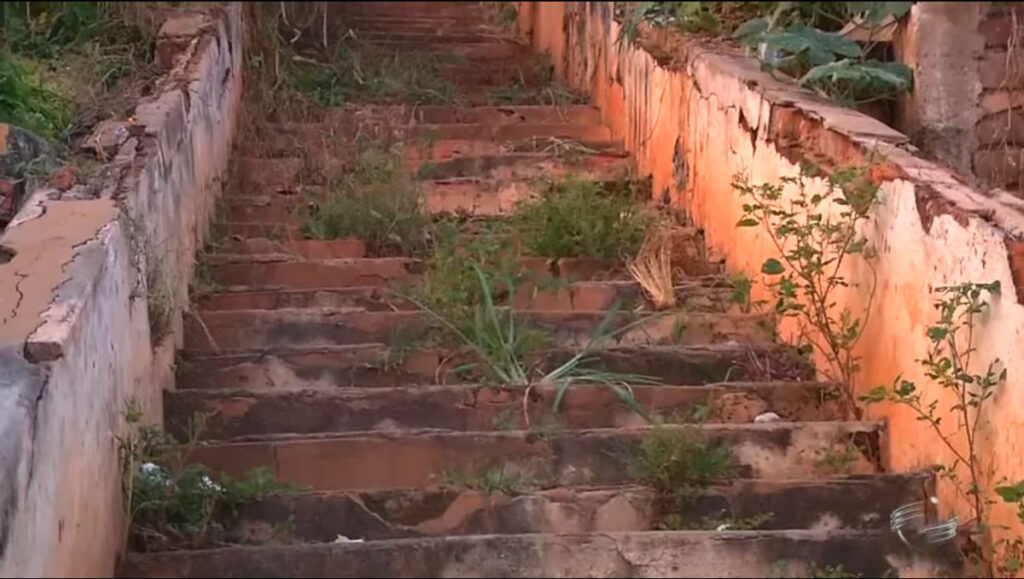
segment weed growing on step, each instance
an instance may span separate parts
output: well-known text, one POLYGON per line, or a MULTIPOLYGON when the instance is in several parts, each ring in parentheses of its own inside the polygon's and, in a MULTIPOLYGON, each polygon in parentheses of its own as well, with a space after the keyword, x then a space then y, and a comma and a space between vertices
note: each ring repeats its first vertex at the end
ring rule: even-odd
POLYGON ((525 389, 524 398, 528 397, 532 384, 555 384, 558 388, 553 404, 553 411, 557 413, 569 389, 576 386, 597 386, 611 389, 628 407, 646 418, 647 413, 636 401, 628 384, 650 384, 656 382, 649 377, 589 369, 585 366, 592 360, 592 352, 603 344, 650 320, 647 316, 613 328, 613 321, 618 317, 619 309, 614 308, 602 319, 585 346, 568 360, 556 368, 541 375, 528 365, 531 357, 546 341, 543 333, 529 325, 525 319, 512 308, 499 306, 494 297, 496 285, 508 289, 508 295, 515 295, 516 282, 510 275, 503 273, 489 274, 476 264, 470 264, 477 279, 481 302, 471 307, 471 315, 466 319, 452 319, 426 305, 412 296, 404 296, 437 321, 452 338, 472 352, 478 360, 472 365, 481 371, 488 382, 525 389))
POLYGON ((212 544, 239 540, 236 525, 238 508, 269 496, 293 491, 292 487, 276 482, 266 468, 252 470, 240 479, 214 475, 203 466, 188 462, 189 455, 195 448, 207 417, 199 413, 189 420, 187 441, 180 442, 157 427, 141 424, 142 415, 136 404, 129 402, 123 416, 129 430, 128 434, 117 439, 121 469, 125 512, 129 525, 127 538, 133 540, 135 549, 141 551, 174 548, 196 548, 212 544))
POLYGON ((420 105, 457 103, 463 99, 457 87, 444 78, 440 71, 445 61, 440 57, 408 53, 399 54, 365 43, 348 40, 337 44, 333 55, 322 62, 304 58, 295 62, 289 81, 293 89, 321 107, 331 107, 354 101, 399 102, 420 105))
POLYGON ((936 466, 940 477, 949 482, 973 506, 969 523, 973 545, 967 545, 969 564, 980 576, 993 577, 998 573, 1011 576, 1021 568, 1024 542, 1021 538, 993 541, 991 534, 990 511, 997 502, 993 495, 1017 508, 1020 519, 1024 524, 1024 481, 987 488, 987 473, 982 472, 979 433, 986 409, 1006 379, 1006 370, 998 359, 990 361, 981 373, 976 373, 974 338, 978 319, 989 310, 988 297, 998 295, 1001 286, 998 281, 989 283, 966 283, 937 289, 938 297, 934 304, 939 320, 926 331, 931 345, 925 357, 919 360, 926 377, 955 401, 944 413, 938 408, 938 400, 926 400, 915 382, 898 377, 891 387, 879 386, 861 398, 866 403, 890 402, 908 407, 919 420, 930 426, 942 444, 955 458, 951 464, 936 466), (954 416, 956 427, 950 428, 944 414, 954 416))
POLYGON ((331 197, 324 203, 311 203, 302 226, 303 234, 310 238, 321 239, 355 238, 365 242, 368 257, 379 257, 421 254, 429 243, 429 218, 423 209, 421 192, 405 170, 403 155, 398 151, 363 145, 357 152, 353 164, 329 183, 331 197))
POLYGON ((451 469, 445 470, 441 476, 441 483, 445 486, 461 489, 476 490, 488 495, 498 492, 508 495, 514 495, 521 494, 536 486, 536 482, 530 477, 519 473, 507 472, 504 466, 471 471, 451 469))
MULTIPOLYGON (((870 297, 860 312, 837 307, 837 293, 858 285, 845 276, 844 268, 855 255, 870 267, 873 252, 860 232, 877 198, 877 186, 870 182, 862 171, 840 170, 819 179, 817 168, 804 166, 799 177, 783 177, 776 183, 750 184, 744 177, 736 176, 733 186, 745 200, 742 217, 737 227, 761 227, 776 248, 780 258, 766 259, 760 268, 767 285, 776 297, 775 308, 776 315, 796 319, 799 344, 808 344, 826 359, 827 367, 822 369, 829 379, 850 385, 859 369, 859 358, 854 352, 868 318, 872 302, 870 297)), ((857 407, 848 387, 847 402, 852 410, 857 407)), ((873 277, 867 294, 873 297, 876 283, 873 277)))
POLYGON ((703 425, 709 414, 709 407, 701 406, 694 410, 693 417, 698 426, 683 428, 656 426, 645 435, 636 446, 621 452, 621 458, 634 476, 654 488, 657 511, 660 515, 659 527, 665 529, 679 529, 686 525, 683 515, 699 492, 716 482, 729 477, 734 472, 735 466, 731 444, 725 441, 711 441, 704 435, 703 425))
POLYGON ((563 181, 551 184, 543 193, 539 200, 521 203, 512 219, 513 225, 520 234, 524 248, 532 255, 550 257, 583 257, 619 261, 637 254, 653 221, 632 196, 613 194, 601 183, 570 176, 563 181))
POLYGON ((661 228, 657 228, 647 235, 635 258, 630 259, 627 264, 627 270, 634 279, 641 287, 651 302, 655 310, 663 310, 673 308, 677 305, 677 297, 675 291, 673 270, 671 261, 672 247, 672 240, 670 231, 661 228))
POLYGON ((848 441, 838 448, 831 446, 818 450, 813 464, 818 472, 824 475, 849 474, 853 472, 855 466, 862 455, 857 448, 852 442, 848 441))

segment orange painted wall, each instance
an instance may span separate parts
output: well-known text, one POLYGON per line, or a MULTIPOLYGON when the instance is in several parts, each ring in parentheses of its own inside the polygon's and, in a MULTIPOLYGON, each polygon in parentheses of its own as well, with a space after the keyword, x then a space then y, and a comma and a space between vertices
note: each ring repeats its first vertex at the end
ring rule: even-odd
MULTIPOLYGON (((773 244, 756 228, 736 229, 743 205, 731 185, 734 174, 746 173, 755 184, 799 172, 790 152, 783 154, 779 135, 795 136, 801 151, 812 151, 816 162, 840 166, 863 161, 866 150, 881 154, 893 177, 881 183, 881 201, 865 233, 878 254, 875 264, 877 280, 865 333, 857 348, 864 367, 854 386, 861 392, 901 376, 915 380, 929 398, 942 396, 929 383, 917 361, 928 349, 925 333, 933 318, 933 288, 969 281, 1000 281, 1004 289, 980 323, 975 361, 1003 360, 1009 378, 991 406, 981 433, 984 465, 1012 480, 1024 480, 1024 355, 1024 313, 1013 271, 1024 271, 1024 252, 1017 251, 1011 234, 1024 231, 1024 214, 1008 200, 979 195, 946 169, 907 152, 906 137, 872 119, 772 80, 751 59, 675 39, 677 46, 658 58, 636 44, 620 45, 610 2, 520 2, 520 30, 536 49, 549 52, 569 86, 588 91, 607 123, 635 157, 639 170, 652 175, 655 198, 668 197, 704 230, 710 258, 724 257, 728 271, 745 273, 757 280, 763 260, 776 254, 773 244)), ((892 470, 914 470, 953 460, 929 428, 903 407, 874 406, 869 417, 889 422, 883 457, 892 470)), ((872 270, 853 261, 844 273, 856 286, 838 297, 841 304, 860 312, 871 295, 872 270)), ((947 485, 939 491, 942 504, 965 513, 963 500, 947 485)), ((1012 526, 1023 535, 1012 508, 999 507, 992 522, 1012 526)), ((792 327, 782 326, 782 336, 792 335, 792 327)), ((768 297, 759 285, 754 297, 768 297)), ((940 408, 947 408, 952 401, 940 399, 940 408)), ((645 36, 646 47, 659 39, 645 36)))

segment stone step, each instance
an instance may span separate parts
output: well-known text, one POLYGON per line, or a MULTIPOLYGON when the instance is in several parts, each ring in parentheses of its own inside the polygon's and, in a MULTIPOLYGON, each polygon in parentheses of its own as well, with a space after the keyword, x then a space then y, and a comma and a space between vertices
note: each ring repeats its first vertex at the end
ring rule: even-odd
MULTIPOLYGON (((281 346, 323 346, 339 344, 417 343, 440 335, 441 324, 427 312, 413 311, 386 312, 322 308, 320 309, 206 311, 188 316, 185 323, 185 342, 189 348, 226 349, 269 348, 281 346)), ((770 316, 761 314, 726 314, 678 311, 657 315, 622 312, 613 315, 605 331, 630 327, 607 342, 622 345, 695 345, 718 343, 770 343, 775 336, 770 316)), ((552 342, 565 347, 584 347, 609 315, 606 311, 566 311, 534 310, 519 312, 519 316, 530 326, 545 332, 552 342)))
MULTIPOLYGON (((271 349, 213 354, 206 350, 184 350, 177 366, 177 383, 185 388, 200 389, 235 388, 255 390, 272 389, 400 387, 409 384, 439 384, 462 382, 470 378, 457 376, 455 368, 474 359, 465 350, 418 349, 414 351, 390 350, 383 344, 313 348, 284 347, 271 349)), ((814 379, 813 366, 791 349, 779 346, 756 346, 720 345, 716 346, 686 347, 607 348, 595 351, 587 367, 653 377, 664 383, 698 385, 734 381, 806 381, 814 379)), ((530 358, 529 366, 541 373, 553 370, 574 356, 576 351, 569 349, 551 349, 530 358)))
POLYGON ((790 530, 782 531, 677 531, 555 535, 551 534, 493 535, 399 539, 364 543, 312 544, 292 546, 232 547, 202 551, 183 551, 130 555, 122 575, 129 577, 351 577, 355 578, 454 577, 674 577, 716 578, 729 577, 817 576, 814 569, 845 573, 831 576, 879 577, 890 576, 960 577, 950 562, 935 555, 914 555, 887 530, 790 530))
MULTIPOLYGON (((254 468, 267 467, 279 481, 317 490, 339 490, 413 488, 439 483, 447 473, 470 474, 501 466, 506 474, 519 476, 544 489, 556 486, 622 484, 636 479, 628 464, 636 454, 638 445, 655 430, 651 427, 565 431, 553 429, 495 432, 458 432, 446 430, 391 431, 289 435, 265 435, 195 446, 188 459, 230 476, 240 476, 254 468)), ((818 422, 796 423, 775 422, 750 424, 669 425, 658 427, 658 432, 690 432, 713 444, 728 444, 735 464, 735 476, 772 480, 821 477, 833 473, 841 456, 841 474, 880 473, 878 447, 883 424, 870 422, 818 422)))
POLYGON ((373 45, 380 43, 411 45, 438 45, 461 44, 469 45, 493 43, 505 41, 507 37, 500 35, 493 31, 481 30, 470 30, 444 29, 440 28, 433 30, 400 28, 391 30, 379 29, 364 29, 357 32, 358 41, 373 45))
MULTIPOLYGON (((370 287, 306 290, 214 292, 197 298, 198 310, 256 310, 310 308, 348 308, 372 311, 392 311, 417 309, 415 305, 387 288, 370 287)), ((526 310, 578 310, 591 311, 613 308, 618 301, 624 311, 653 310, 638 283, 630 281, 580 281, 563 288, 546 290, 529 287, 519 288, 513 307, 526 310)), ((679 307, 688 311, 727 312, 736 307, 732 302, 732 288, 726 280, 718 277, 709 277, 677 284, 676 291, 679 307)))
MULTIPOLYGON (((204 439, 222 440, 262 434, 313 433, 432 428, 468 431, 523 429, 533 425, 574 429, 644 426, 648 421, 625 405, 614 392, 605 387, 578 385, 569 390, 556 413, 551 409, 559 388, 554 385, 539 385, 530 389, 466 385, 437 386, 413 385, 393 388, 325 388, 298 390, 187 389, 164 393, 165 423, 175 427, 174 434, 184 434, 182 419, 199 412, 211 414, 202 435, 204 439)), ((789 422, 842 420, 847 417, 842 408, 842 393, 837 384, 813 382, 716 384, 701 386, 631 386, 632 394, 651 420, 669 423, 691 422, 698 407, 707 407, 709 423, 747 424, 768 411, 789 422)))
MULTIPOLYGON (((432 212, 450 210, 445 208, 463 206, 468 211, 485 200, 503 201, 506 205, 536 197, 544 190, 542 179, 561 180, 570 175, 599 182, 617 182, 627 180, 632 173, 632 161, 617 155, 588 155, 560 158, 541 153, 506 153, 435 161, 420 161, 415 154, 409 161, 414 178, 422 182, 420 186, 427 209, 432 212), (449 191, 451 184, 460 186, 454 194, 449 191)), ((241 158, 236 161, 234 186, 228 197, 228 219, 235 221, 266 221, 297 220, 302 216, 296 213, 304 204, 331 195, 323 186, 344 175, 352 161, 341 157, 305 158, 286 157, 282 158, 241 158), (262 204, 267 199, 277 203, 262 204)))
POLYGON ((448 535, 549 533, 554 534, 634 532, 669 526, 676 529, 713 530, 723 524, 740 525, 760 522, 759 530, 809 529, 833 532, 842 529, 881 529, 888 525, 889 513, 900 506, 917 500, 934 482, 928 474, 853 476, 829 480, 787 481, 738 480, 704 489, 667 520, 652 488, 642 486, 575 488, 507 492, 448 487, 353 493, 327 491, 273 497, 241 508, 238 525, 246 542, 260 544, 332 543, 338 535, 367 541, 448 535))
MULTIPOLYGON (((591 105, 545 106, 529 105, 464 107, 441 105, 426 105, 416 106, 408 105, 386 106, 360 104, 354 107, 338 107, 327 110, 323 122, 328 127, 357 127, 364 123, 395 125, 424 124, 428 125, 475 124, 498 126, 513 124, 542 125, 555 124, 582 125, 601 125, 600 109, 591 105)), ((501 68, 501 63, 478 65, 487 68, 501 68)))
POLYGON ((249 289, 314 289, 348 287, 384 287, 407 278, 410 274, 422 272, 422 261, 406 258, 340 259, 313 261, 275 261, 269 262, 257 261, 251 256, 230 256, 232 261, 217 263, 218 258, 214 255, 209 258, 212 262, 207 268, 214 283, 223 288, 243 286, 249 289))

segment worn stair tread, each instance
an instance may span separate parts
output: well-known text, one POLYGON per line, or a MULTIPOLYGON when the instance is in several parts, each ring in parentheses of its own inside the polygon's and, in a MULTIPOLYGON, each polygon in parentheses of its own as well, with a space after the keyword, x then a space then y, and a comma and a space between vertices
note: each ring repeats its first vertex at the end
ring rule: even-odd
POLYGON ((783 421, 833 421, 846 417, 838 384, 823 382, 757 382, 700 385, 631 385, 631 393, 647 414, 647 419, 622 403, 617 394, 606 388, 578 386, 569 390, 556 413, 551 409, 559 387, 555 385, 534 385, 527 394, 525 388, 488 386, 476 384, 434 385, 413 385, 379 388, 341 388, 324 386, 296 389, 188 389, 186 383, 164 395, 165 422, 178 434, 174 417, 193 416, 197 411, 209 416, 201 436, 205 439, 227 439, 258 434, 369 431, 384 429, 444 428, 449 430, 480 431, 528 428, 526 412, 531 424, 558 425, 565 430, 641 426, 649 419, 672 423, 692 422, 697 409, 708 408, 707 423, 751 424, 758 416, 773 413, 783 421))
MULTIPOLYGON (((384 344, 308 346, 281 345, 271 348, 251 348, 219 351, 185 349, 180 351, 178 382, 193 388, 298 388, 312 385, 378 387, 415 383, 423 384, 458 380, 452 368, 475 359, 467 350, 421 348, 413 352, 391 350, 384 344)), ((696 346, 605 347, 595 350, 588 366, 616 372, 652 376, 667 383, 686 384, 703 384, 734 381, 769 380, 805 381, 814 379, 814 368, 791 347, 780 345, 753 345, 719 344, 696 346)), ((576 350, 569 348, 554 348, 539 352, 529 359, 529 366, 540 371, 550 371, 576 354, 576 350)))
MULTIPOLYGON (((418 309, 415 305, 389 288, 375 287, 324 288, 312 290, 265 290, 241 288, 236 286, 233 291, 211 291, 198 298, 197 304, 199 311, 214 310, 343 307, 360 308, 372 311, 390 311, 418 309)), ((627 280, 586 280, 572 282, 563 288, 544 290, 524 288, 516 294, 515 307, 520 309, 549 310, 583 310, 610 309, 618 303, 624 311, 653 310, 639 283, 627 280)), ((734 308, 732 288, 727 279, 710 276, 676 283, 675 291, 680 308, 690 311, 707 311, 724 312, 734 308)))
POLYGON ((948 577, 937 559, 912 553, 887 530, 787 530, 783 531, 674 531, 580 534, 476 535, 383 540, 362 543, 310 544, 288 546, 232 547, 194 552, 185 551, 130 555, 124 572, 125 576, 148 577, 603 577, 767 577, 779 572, 778 562, 789 562, 789 572, 807 575, 810 564, 822 567, 840 566, 846 572, 875 578, 913 569, 932 577, 948 577))
POLYGON ((254 468, 268 467, 278 480, 319 490, 409 488, 437 483, 447 471, 472 471, 499 466, 509 473, 517 473, 546 486, 613 484, 634 480, 624 456, 651 433, 687 432, 715 443, 727 443, 740 477, 767 479, 809 478, 826 474, 820 461, 830 453, 845 452, 842 473, 879 473, 878 443, 885 425, 879 422, 854 422, 830 422, 682 425, 666 425, 657 427, 589 429, 566 432, 505 431, 471 432, 431 429, 360 432, 259 435, 201 444, 193 448, 188 459, 237 477, 254 468))
MULTIPOLYGON (((184 341, 191 347, 224 348, 268 347, 276 345, 319 345, 373 343, 412 343, 435 336, 443 327, 433 314, 421 311, 371 311, 347 308, 294 309, 272 310, 208 310, 186 316, 184 341)), ((619 344, 648 345, 660 344, 687 345, 728 342, 767 343, 775 339, 769 314, 687 312, 683 311, 667 312, 656 315, 622 312, 611 314, 607 311, 523 310, 518 315, 529 325, 546 331, 551 342, 564 346, 583 347, 592 340, 596 331, 604 324, 605 331, 619 331, 609 342, 619 344)))

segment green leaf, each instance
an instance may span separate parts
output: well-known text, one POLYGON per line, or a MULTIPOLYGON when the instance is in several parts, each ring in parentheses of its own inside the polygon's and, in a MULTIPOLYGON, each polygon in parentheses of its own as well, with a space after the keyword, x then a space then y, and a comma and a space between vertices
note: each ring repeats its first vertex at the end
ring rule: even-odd
POLYGON ((888 396, 888 389, 884 386, 879 386, 874 388, 867 393, 859 397, 859 400, 865 404, 878 403, 885 401, 888 396))
POLYGON ((733 38, 739 40, 750 40, 764 33, 769 29, 770 23, 768 19, 764 17, 759 17, 747 21, 737 27, 733 34, 733 38))
POLYGON ((785 269, 781 262, 778 259, 770 258, 763 263, 761 270, 763 274, 770 275, 778 275, 784 273, 785 269))
POLYGON ((1015 484, 1007 486, 997 486, 994 491, 1005 501, 1003 502, 1014 503, 1024 501, 1024 481, 1020 481, 1015 484))
POLYGON ((736 227, 752 227, 757 226, 760 224, 758 220, 754 218, 749 217, 741 219, 737 224, 736 227))
POLYGON ((901 63, 886 63, 875 61, 857 62, 849 58, 812 67, 799 81, 800 86, 820 85, 824 83, 836 83, 843 82, 852 85, 856 90, 882 94, 905 92, 911 88, 913 74, 910 68, 901 63))
POLYGON ((940 341, 946 338, 948 334, 948 329, 942 326, 933 326, 927 329, 927 333, 928 337, 933 341, 940 341))

